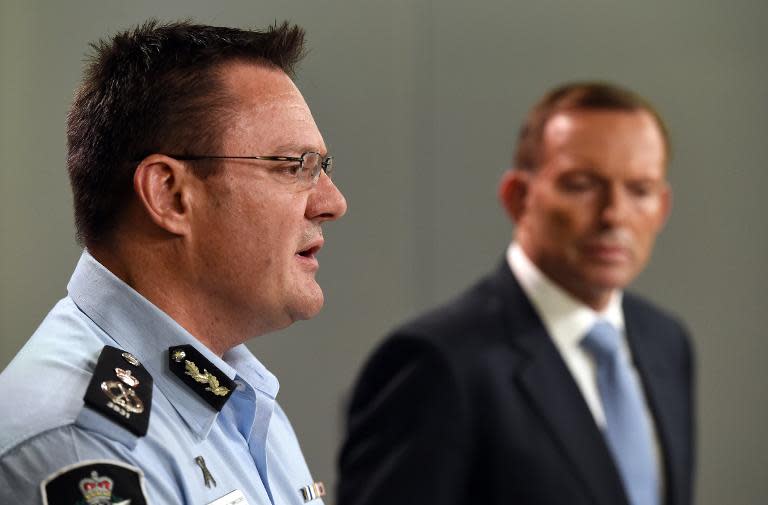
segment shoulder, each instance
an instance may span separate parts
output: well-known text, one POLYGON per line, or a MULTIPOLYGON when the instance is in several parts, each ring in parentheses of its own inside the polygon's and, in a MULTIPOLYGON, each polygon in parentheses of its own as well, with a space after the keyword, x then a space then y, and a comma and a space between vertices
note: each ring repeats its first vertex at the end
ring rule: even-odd
POLYGON ((381 342, 368 359, 359 378, 357 390, 360 397, 366 396, 366 391, 374 391, 388 388, 396 384, 408 384, 416 394, 429 394, 430 388, 439 388, 445 391, 452 390, 459 395, 466 386, 468 378, 476 378, 487 373, 488 356, 500 350, 510 350, 509 340, 505 338, 502 320, 505 303, 510 300, 500 294, 497 275, 492 274, 481 279, 472 286, 449 301, 424 313, 398 327, 381 342))
POLYGON ((626 292, 623 296, 623 308, 628 325, 636 325, 642 328, 653 328, 655 334, 659 334, 669 336, 675 336, 687 341, 689 340, 689 332, 685 324, 680 317, 669 311, 634 293, 626 292))
POLYGON ((622 304, 625 311, 632 312, 638 317, 649 320, 653 320, 655 324, 661 324, 672 327, 682 328, 683 324, 680 318, 675 314, 668 310, 661 307, 641 296, 635 293, 629 292, 624 292, 622 304))
POLYGON ((628 337, 634 344, 654 353, 658 357, 664 357, 666 361, 683 364, 686 371, 692 370, 694 363, 694 346, 688 330, 684 322, 676 315, 660 307, 641 297, 631 293, 624 293, 623 308, 628 337))
MULTIPOLYGON (((448 302, 405 323, 389 335, 370 356, 359 374, 346 409, 346 438, 339 455, 339 470, 343 476, 373 475, 376 481, 398 480, 410 482, 427 467, 433 470, 424 475, 425 483, 437 475, 461 477, 464 473, 460 468, 470 459, 474 438, 475 408, 475 397, 472 393, 478 383, 487 383, 487 371, 483 365, 484 357, 492 346, 481 342, 492 342, 499 331, 491 329, 496 295, 483 280, 448 302)), ((350 497, 358 492, 353 479, 341 479, 340 495, 350 497)))
POLYGON ((71 299, 64 299, 53 308, 30 339, 0 375, 0 410, 14 414, 0 417, 0 455, 29 438, 46 431, 73 423, 82 407, 82 397, 91 378, 96 359, 103 344, 79 314, 71 299))
POLYGON ((108 491, 113 491, 112 498, 131 499, 134 504, 146 503, 146 494, 144 473, 132 459, 130 452, 120 445, 95 433, 91 433, 71 424, 39 433, 14 447, 0 456, 0 503, 42 503, 50 505, 78 503, 82 500, 87 500, 89 487, 82 484, 91 481, 101 482, 103 487, 109 487, 108 491))
MULTIPOLYGON (((132 387, 120 379, 113 365, 116 350, 106 347, 104 333, 79 310, 71 299, 65 298, 53 308, 30 339, 0 376, 0 435, 0 503, 61 503, 63 497, 73 504, 85 496, 80 485, 89 479, 114 485, 115 497, 131 498, 133 503, 142 504, 144 475, 132 459, 131 444, 138 436, 129 431, 124 422, 98 410, 99 403, 106 408, 110 399, 107 393, 118 394, 124 400, 133 396, 126 391, 132 387), (124 393, 109 381, 123 384, 124 393)), ((147 387, 152 388, 150 381, 126 362, 120 368, 132 370, 127 376, 142 377, 147 387)), ((137 405, 134 401, 129 407, 135 410, 137 405)))
MULTIPOLYGON (((132 400, 131 388, 118 377, 113 366, 104 359, 115 360, 115 351, 109 351, 94 324, 79 311, 71 300, 65 299, 56 305, 30 339, 0 376, 0 410, 13 414, 0 416, 0 456, 40 434, 71 425, 77 425, 109 436, 114 432, 126 431, 127 422, 107 413, 110 392, 132 400), (118 390, 125 389, 125 395, 118 390), (99 371, 99 362, 103 363, 99 371), (97 408, 103 402, 102 409, 97 408)), ((142 392, 151 398, 151 377, 143 380, 150 393, 142 392)), ((137 373, 136 368, 123 362, 122 367, 137 373)), ((131 438, 122 436, 124 442, 131 438)), ((149 413, 149 401, 145 411, 149 413)))
POLYGON ((499 285, 501 281, 495 273, 482 278, 465 290, 446 302, 429 310, 397 327, 389 337, 389 341, 404 338, 423 340, 424 345, 431 345, 445 349, 454 348, 462 349, 468 345, 476 346, 478 337, 498 332, 505 304, 510 299, 503 299, 499 285))

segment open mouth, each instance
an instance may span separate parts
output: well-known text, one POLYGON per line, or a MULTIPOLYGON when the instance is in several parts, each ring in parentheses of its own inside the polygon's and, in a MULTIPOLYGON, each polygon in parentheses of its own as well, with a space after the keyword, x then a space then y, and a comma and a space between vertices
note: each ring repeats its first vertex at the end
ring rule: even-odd
POLYGON ((318 246, 314 246, 307 249, 298 252, 297 254, 300 256, 307 258, 314 258, 317 252, 319 251, 320 247, 318 246))

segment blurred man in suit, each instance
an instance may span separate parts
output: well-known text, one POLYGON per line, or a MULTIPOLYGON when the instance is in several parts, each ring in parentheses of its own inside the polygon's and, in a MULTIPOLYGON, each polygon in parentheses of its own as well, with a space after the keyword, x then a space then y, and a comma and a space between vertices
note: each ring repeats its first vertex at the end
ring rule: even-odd
POLYGON ((339 504, 344 505, 403 504, 448 504, 687 505, 691 503, 693 456, 692 358, 688 335, 676 319, 623 289, 643 270, 670 210, 670 189, 665 179, 670 146, 662 119, 647 102, 629 90, 603 83, 574 83, 550 91, 530 112, 518 138, 513 168, 501 177, 498 194, 517 231, 504 259, 496 269, 455 300, 402 326, 389 337, 367 363, 355 388, 348 414, 347 438, 340 455, 339 504))

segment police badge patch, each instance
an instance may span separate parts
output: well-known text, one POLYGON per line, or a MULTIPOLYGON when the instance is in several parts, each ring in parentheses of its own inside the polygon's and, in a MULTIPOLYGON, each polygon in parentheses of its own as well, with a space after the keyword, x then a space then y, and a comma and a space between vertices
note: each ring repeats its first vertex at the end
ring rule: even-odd
POLYGON ((63 468, 46 478, 40 485, 42 496, 43 505, 147 505, 146 493, 144 487, 144 474, 139 468, 118 461, 98 460, 92 460, 74 464, 63 468))

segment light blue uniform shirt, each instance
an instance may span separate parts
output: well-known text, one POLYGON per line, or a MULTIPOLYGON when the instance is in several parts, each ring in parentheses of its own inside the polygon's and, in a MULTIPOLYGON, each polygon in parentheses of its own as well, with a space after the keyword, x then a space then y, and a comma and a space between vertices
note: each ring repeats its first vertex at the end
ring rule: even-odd
MULTIPOLYGON (((241 490, 249 504, 304 504, 300 489, 313 482, 292 427, 275 399, 280 384, 243 344, 218 357, 164 313, 84 252, 68 285, 68 296, 58 303, 0 377, 0 504, 41 504, 40 482, 61 468, 85 460, 117 460, 143 469, 149 504, 206 504, 235 490, 241 490), (104 344, 110 345, 134 354, 154 380, 148 432, 141 438, 83 404, 83 397, 104 344), (168 347, 190 343, 238 386, 219 413, 168 369, 168 347), (202 470, 194 460, 201 455, 217 486, 206 487, 202 470)), ((318 498, 311 505, 323 504, 318 498)))

